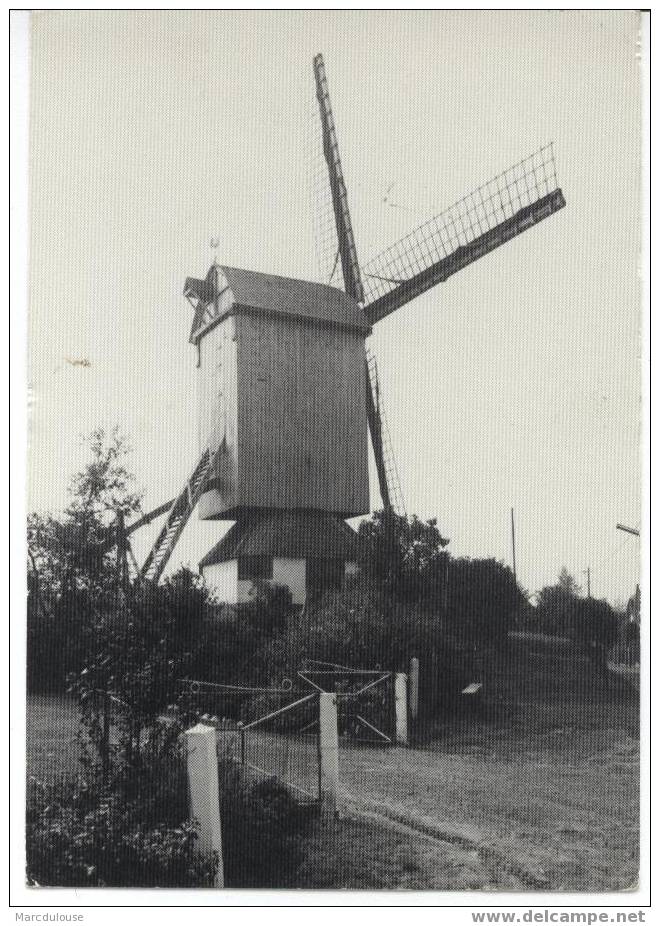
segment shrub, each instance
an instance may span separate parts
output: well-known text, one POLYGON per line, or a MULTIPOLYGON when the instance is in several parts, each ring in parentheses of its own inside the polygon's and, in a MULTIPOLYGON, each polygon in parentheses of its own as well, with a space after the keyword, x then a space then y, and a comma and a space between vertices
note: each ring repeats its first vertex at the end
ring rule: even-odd
POLYGON ((199 858, 195 851, 196 831, 194 821, 189 820, 186 767, 179 743, 180 729, 173 724, 159 723, 147 728, 140 750, 129 757, 119 743, 112 746, 108 768, 89 746, 89 735, 80 732, 84 775, 53 786, 43 786, 33 781, 27 800, 27 872, 30 882, 54 886, 159 886, 178 887, 211 885, 217 862, 212 858, 199 858))
POLYGON ((588 650, 603 648, 605 652, 615 644, 619 636, 619 615, 613 609, 606 600, 601 600, 592 598, 578 599, 574 622, 570 630, 572 637, 588 650))
POLYGON ((509 568, 494 559, 480 559, 458 558, 449 560, 446 614, 452 634, 468 646, 487 647, 505 642, 509 631, 515 624, 516 615, 525 604, 525 600, 509 568))
POLYGON ((233 764, 221 764, 221 812, 225 881, 226 887, 256 888, 281 887, 301 863, 303 856, 302 840, 307 827, 308 811, 296 803, 288 791, 273 778, 258 782, 245 780, 233 764))
POLYGON ((211 886, 218 860, 198 857, 195 853, 196 830, 192 822, 184 820, 174 824, 165 820, 159 823, 147 821, 149 816, 140 800, 126 801, 123 795, 116 793, 104 799, 100 793, 92 794, 85 785, 69 783, 61 789, 33 796, 28 806, 26 839, 28 882, 44 886, 103 887, 178 887, 211 886))
POLYGON ((338 592, 328 593, 313 607, 301 614, 291 617, 285 629, 273 639, 266 640, 256 659, 263 672, 262 678, 277 685, 285 675, 295 679, 296 671, 309 659, 371 669, 379 667, 386 671, 408 671, 410 658, 419 657, 424 676, 422 708, 452 707, 453 699, 469 681, 473 681, 474 647, 467 647, 440 610, 431 604, 393 601, 377 583, 360 576, 338 592))
MULTIPOLYGON (((113 783, 112 791, 106 794, 96 783, 72 779, 57 786, 33 788, 27 802, 27 876, 30 883, 45 886, 91 887, 211 887, 218 867, 216 858, 199 858, 195 851, 196 823, 187 819, 187 785, 185 765, 177 751, 171 752, 167 760, 152 753, 139 770, 129 766, 113 783)), ((302 860, 303 842, 310 816, 274 778, 256 782, 242 777, 234 764, 221 764, 221 810, 225 882, 228 887, 279 887, 291 879, 302 860)))

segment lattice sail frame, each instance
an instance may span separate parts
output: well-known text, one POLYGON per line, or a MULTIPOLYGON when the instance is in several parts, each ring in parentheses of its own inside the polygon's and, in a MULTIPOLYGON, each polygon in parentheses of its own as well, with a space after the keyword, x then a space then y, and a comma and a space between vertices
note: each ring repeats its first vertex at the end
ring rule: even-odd
POLYGON ((314 247, 317 270, 315 277, 317 282, 344 289, 335 216, 331 192, 328 180, 328 168, 323 149, 323 134, 319 116, 319 108, 318 99, 310 99, 305 144, 306 148, 307 186, 310 205, 309 214, 311 218, 314 247))
MULTIPOLYGON (((532 206, 559 192, 553 144, 549 143, 472 192, 388 248, 361 268, 367 307, 454 254, 462 247, 467 247, 532 206)), ((564 204, 561 196, 561 204, 555 203, 555 209, 564 204)), ((494 241, 492 247, 502 242, 494 241)), ((536 217, 528 224, 535 224, 536 217)))
POLYGON ((373 352, 368 347, 366 351, 368 384, 374 401, 375 424, 377 435, 372 434, 372 439, 381 495, 385 488, 386 494, 383 498, 384 507, 389 507, 399 515, 405 517, 406 511, 404 499, 392 441, 385 411, 379 379, 377 361, 373 352))

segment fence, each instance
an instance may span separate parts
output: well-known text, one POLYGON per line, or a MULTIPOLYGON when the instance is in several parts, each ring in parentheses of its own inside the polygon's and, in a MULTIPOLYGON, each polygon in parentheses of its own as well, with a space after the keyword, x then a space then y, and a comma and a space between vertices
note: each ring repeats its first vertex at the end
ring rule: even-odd
POLYGON ((239 762, 243 770, 254 775, 276 778, 294 792, 300 800, 313 801, 320 799, 320 756, 318 714, 319 710, 318 697, 312 693, 232 731, 221 728, 218 732, 219 757, 230 758, 239 762))
POLYGON ((338 707, 338 728, 340 736, 358 742, 382 745, 406 744, 408 735, 407 680, 405 674, 375 669, 361 669, 308 659, 305 667, 298 672, 298 676, 304 684, 319 692, 332 692, 336 695, 338 707))
POLYGON ((212 724, 217 727, 233 728, 239 723, 245 725, 295 700, 296 693, 290 680, 285 679, 280 687, 259 687, 219 684, 188 678, 178 680, 178 690, 177 705, 180 711, 212 724))
POLYGON ((225 686, 185 679, 180 682, 179 704, 187 721, 197 721, 214 727, 216 731, 218 760, 237 763, 245 773, 256 777, 277 778, 302 802, 316 802, 321 796, 320 701, 317 693, 295 692, 290 684, 280 688, 252 688, 240 686, 225 686))
MULTIPOLYGON (((218 752, 218 729, 208 724, 197 723, 182 735, 186 755, 190 816, 198 822, 196 852, 205 857, 215 853, 218 864, 214 887, 224 888, 224 869, 218 752)), ((314 704, 318 711, 318 734, 317 743, 318 775, 316 801, 326 817, 335 816, 337 809, 338 785, 338 749, 336 696, 330 692, 309 695, 238 731, 243 755, 238 757, 230 756, 231 760, 239 762, 244 771, 262 773, 266 770, 249 762, 245 754, 248 744, 254 742, 255 731, 267 723, 281 720, 304 705, 314 704)), ((276 766, 281 755, 280 749, 267 750, 270 764, 276 766)), ((290 770, 280 768, 278 775, 272 766, 267 776, 289 775, 290 770)), ((283 742, 281 732, 277 743, 283 742)), ((264 758, 260 752, 260 762, 264 758)))

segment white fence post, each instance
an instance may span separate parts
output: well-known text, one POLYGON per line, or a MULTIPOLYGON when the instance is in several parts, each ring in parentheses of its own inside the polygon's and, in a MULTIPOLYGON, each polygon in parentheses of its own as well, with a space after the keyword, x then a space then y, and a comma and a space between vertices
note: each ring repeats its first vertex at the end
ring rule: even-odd
POLYGON ((320 764, 320 794, 322 809, 325 815, 330 816, 335 814, 338 804, 339 774, 337 700, 336 694, 331 692, 319 692, 319 742, 320 764))
POLYGON ((186 752, 190 807, 190 817, 198 822, 198 837, 195 850, 201 855, 208 856, 215 852, 218 859, 218 868, 214 884, 218 888, 224 888, 224 882, 217 750, 216 741, 216 731, 214 727, 199 723, 183 733, 186 752))
POLYGON ((411 720, 415 721, 418 715, 419 703, 419 659, 413 656, 410 661, 409 678, 409 687, 408 691, 410 716, 411 720))
POLYGON ((395 719, 395 741, 397 745, 407 745, 408 741, 407 693, 407 677, 405 673, 396 673, 394 679, 395 719))

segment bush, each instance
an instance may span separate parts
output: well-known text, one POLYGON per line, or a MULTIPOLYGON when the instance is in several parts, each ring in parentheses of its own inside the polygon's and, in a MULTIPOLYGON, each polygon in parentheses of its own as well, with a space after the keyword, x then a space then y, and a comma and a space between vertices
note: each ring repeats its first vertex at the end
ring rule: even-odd
MULTIPOLYGON (((187 819, 187 784, 185 766, 180 755, 174 754, 165 762, 154 757, 138 771, 132 768, 114 782, 112 793, 107 796, 96 784, 73 779, 58 786, 33 788, 27 802, 27 875, 29 883, 44 886, 93 887, 211 887, 217 870, 216 858, 200 858, 195 854, 196 824, 187 819)), ((221 808, 225 884, 229 887, 279 887, 292 877, 303 860, 303 839, 309 827, 309 815, 275 779, 254 782, 242 777, 234 764, 220 764, 221 808)))
POLYGON ((255 783, 242 778, 236 766, 224 763, 221 768, 221 812, 225 881, 226 887, 255 888, 282 887, 302 862, 303 854, 302 840, 308 825, 308 811, 294 800, 288 791, 273 778, 255 783))
POLYGON ((587 647, 601 646, 607 650, 616 642, 619 636, 619 616, 606 600, 588 598, 579 600, 575 623, 572 629, 572 634, 575 639, 587 647))
POLYGON ((506 642, 508 631, 515 625, 516 616, 526 603, 509 567, 493 559, 474 560, 467 558, 450 559, 448 566, 447 617, 451 624, 451 630, 455 637, 468 646, 488 647, 506 642))
POLYGON ((285 676, 293 678, 306 660, 310 659, 369 669, 379 667, 386 671, 408 671, 410 658, 419 657, 424 675, 422 708, 452 707, 453 697, 469 682, 474 680, 474 647, 467 646, 440 609, 430 604, 393 601, 377 583, 359 576, 338 592, 328 593, 314 606, 302 614, 291 617, 285 629, 273 639, 266 640, 254 661, 261 668, 262 678, 275 685, 285 676))
POLYGON ((98 658, 104 661, 109 651, 123 649, 126 654, 125 662, 142 653, 145 664, 150 656, 158 671, 152 674, 152 689, 161 705, 172 697, 172 674, 165 666, 170 665, 178 672, 184 672, 204 646, 204 632, 214 614, 210 595, 200 576, 183 567, 159 585, 134 585, 127 596, 117 596, 115 588, 103 596, 90 588, 82 586, 49 595, 48 608, 36 592, 33 572, 28 591, 27 626, 27 645, 28 691, 64 691, 68 677, 79 672, 98 658), (162 690, 162 695, 153 688, 155 684, 162 690))
POLYGON ((42 885, 61 886, 187 887, 211 885, 216 869, 216 859, 198 857, 195 851, 196 827, 188 818, 187 773, 178 742, 180 731, 173 726, 155 725, 148 730, 139 753, 129 763, 119 747, 112 750, 111 773, 106 784, 92 750, 84 760, 85 776, 50 787, 33 783, 27 802, 27 871, 29 881, 42 885))
POLYGON ((187 887, 212 885, 215 868, 214 862, 198 858, 194 855, 195 827, 187 820, 174 827, 163 825, 149 826, 135 821, 136 808, 130 805, 120 806, 107 802, 82 815, 73 807, 54 803, 37 812, 37 819, 27 826, 27 873, 29 882, 43 886, 97 887, 187 887))
POLYGON ((28 805, 26 834, 28 882, 42 886, 99 887, 176 887, 211 886, 217 867, 216 859, 198 857, 195 853, 196 830, 193 823, 185 819, 176 823, 165 820, 158 823, 150 821, 141 800, 126 801, 122 794, 114 794, 106 798, 79 783, 70 782, 61 788, 32 795, 28 805))
POLYGON ((34 584, 30 573, 28 588, 27 611, 27 689, 31 692, 49 693, 62 692, 66 686, 66 680, 69 673, 79 671, 84 664, 84 626, 88 617, 86 593, 77 591, 63 596, 59 599, 57 608, 51 613, 46 611, 32 589, 34 584))

